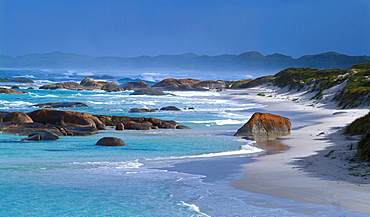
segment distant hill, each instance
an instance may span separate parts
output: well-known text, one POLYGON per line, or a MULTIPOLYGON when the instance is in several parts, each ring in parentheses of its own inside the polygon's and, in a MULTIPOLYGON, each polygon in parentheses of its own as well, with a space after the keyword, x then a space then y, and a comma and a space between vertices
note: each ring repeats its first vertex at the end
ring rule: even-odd
POLYGON ((153 57, 147 56, 143 56, 130 58, 114 57, 96 57, 58 52, 39 54, 32 54, 15 57, 0 55, 0 68, 13 68, 52 69, 79 69, 102 70, 124 70, 147 69, 179 69, 183 70, 228 71, 257 70, 281 70, 290 67, 307 67, 321 69, 333 69, 335 68, 346 69, 354 65, 370 61, 370 56, 350 56, 334 52, 330 52, 314 55, 306 55, 296 59, 282 54, 275 54, 264 56, 257 52, 253 51, 243 53, 239 55, 226 55, 210 56, 204 55, 202 56, 191 53, 179 55, 162 55, 153 57))

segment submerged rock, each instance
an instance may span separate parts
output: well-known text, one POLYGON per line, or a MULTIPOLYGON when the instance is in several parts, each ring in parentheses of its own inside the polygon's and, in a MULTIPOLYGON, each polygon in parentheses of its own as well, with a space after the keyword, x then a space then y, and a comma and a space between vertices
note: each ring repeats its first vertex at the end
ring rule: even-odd
POLYGON ((29 93, 27 92, 21 91, 13 89, 4 88, 0 88, 0 93, 11 94, 18 94, 29 93))
POLYGON ((166 106, 168 107, 163 107, 159 110, 166 111, 178 111, 182 110, 174 106, 166 106))
POLYGON ((134 93, 129 94, 131 95, 166 95, 166 93, 162 92, 164 91, 157 89, 148 88, 144 89, 139 89, 134 91, 134 93))
POLYGON ((100 139, 96 144, 96 145, 103 146, 123 146, 127 145, 122 139, 114 137, 104 137, 100 139))
POLYGON ((292 126, 289 118, 284 117, 277 115, 266 113, 260 113, 256 112, 258 113, 254 113, 247 123, 239 129, 234 136, 242 136, 249 137, 247 136, 258 137, 275 137, 289 135, 292 128, 292 126))
POLYGON ((43 130, 41 131, 34 131, 29 134, 27 138, 21 139, 24 140, 31 140, 35 141, 46 140, 56 140, 60 138, 55 134, 51 132, 43 130))
POLYGON ((34 81, 25 77, 15 77, 17 78, 12 78, 8 80, 11 82, 26 83, 34 83, 34 81))
POLYGON ((35 107, 54 108, 58 108, 73 107, 89 107, 86 104, 78 102, 57 102, 55 103, 46 103, 31 105, 35 107))

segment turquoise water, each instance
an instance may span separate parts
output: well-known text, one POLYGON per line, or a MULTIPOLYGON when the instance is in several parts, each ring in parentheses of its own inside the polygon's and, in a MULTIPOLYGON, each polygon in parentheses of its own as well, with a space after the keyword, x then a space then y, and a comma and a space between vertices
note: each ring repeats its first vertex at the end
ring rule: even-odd
POLYGON ((174 120, 192 128, 188 130, 161 129, 146 131, 116 131, 111 127, 94 135, 83 137, 62 137, 56 141, 22 142, 23 136, 0 133, 0 216, 307 216, 337 216, 345 214, 349 216, 362 216, 333 206, 320 206, 279 199, 237 190, 228 185, 229 181, 238 177, 242 169, 238 164, 250 162, 250 156, 261 151, 253 147, 251 141, 240 139, 233 136, 237 129, 248 120, 254 110, 262 106, 251 102, 242 104, 224 97, 224 93, 212 92, 174 92, 167 96, 129 96, 130 92, 108 93, 100 91, 40 90, 36 84, 35 90, 27 90, 31 94, 0 94, 0 111, 16 111, 29 112, 35 110, 33 104, 50 102, 75 101, 87 104, 88 108, 69 108, 60 110, 71 110, 93 114, 154 117, 166 120, 174 120), (94 145, 101 137, 112 136, 121 138, 129 145, 121 147, 103 147, 94 145), (167 169, 179 163, 193 167, 197 165, 212 165, 203 173, 188 173, 167 169), (159 108, 172 105, 181 108, 195 108, 178 111, 164 111, 137 114, 128 112, 130 108, 159 108), (224 165, 233 165, 233 161, 236 166, 224 169, 224 165), (223 177, 215 176, 220 174, 228 174, 223 177))

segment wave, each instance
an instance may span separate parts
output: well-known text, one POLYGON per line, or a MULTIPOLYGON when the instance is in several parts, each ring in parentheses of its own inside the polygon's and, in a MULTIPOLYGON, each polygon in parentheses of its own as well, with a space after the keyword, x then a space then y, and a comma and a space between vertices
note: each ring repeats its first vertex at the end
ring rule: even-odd
POLYGON ((51 94, 43 95, 42 95, 31 93, 31 96, 37 98, 53 97, 56 98, 54 97, 59 97, 59 96, 51 94))
POLYGON ((27 74, 26 75, 22 75, 12 76, 14 78, 22 77, 31 78, 29 79, 34 78, 35 78, 35 76, 27 74))
POLYGON ((199 207, 194 204, 190 204, 183 201, 182 202, 181 200, 179 205, 186 207, 188 207, 186 208, 190 211, 196 212, 199 215, 207 217, 211 217, 210 216, 206 214, 201 212, 199 207))
POLYGON ((75 165, 79 165, 84 167, 101 168, 107 168, 126 169, 136 169, 140 168, 143 164, 138 162, 138 160, 134 160, 135 161, 112 162, 105 161, 91 162, 72 162, 71 164, 75 165))
POLYGON ((26 107, 33 105, 33 104, 28 102, 22 101, 14 101, 10 102, 5 100, 0 100, 0 105, 2 105, 6 106, 10 108, 16 108, 23 107, 28 106, 26 107))

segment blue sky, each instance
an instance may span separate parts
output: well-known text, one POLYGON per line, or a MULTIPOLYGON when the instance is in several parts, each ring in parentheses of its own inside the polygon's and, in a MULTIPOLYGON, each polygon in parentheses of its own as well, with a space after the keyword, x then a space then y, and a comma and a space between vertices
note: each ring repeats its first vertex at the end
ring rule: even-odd
POLYGON ((370 55, 370 0, 207 0, 0 0, 0 54, 14 56, 35 53, 44 53, 57 51, 95 56, 113 56, 132 57, 144 55, 154 56, 162 54, 179 54, 192 52, 201 55, 239 54, 248 51, 258 51, 265 55, 276 53, 299 57, 306 54, 314 54, 331 51, 352 55, 370 55))

